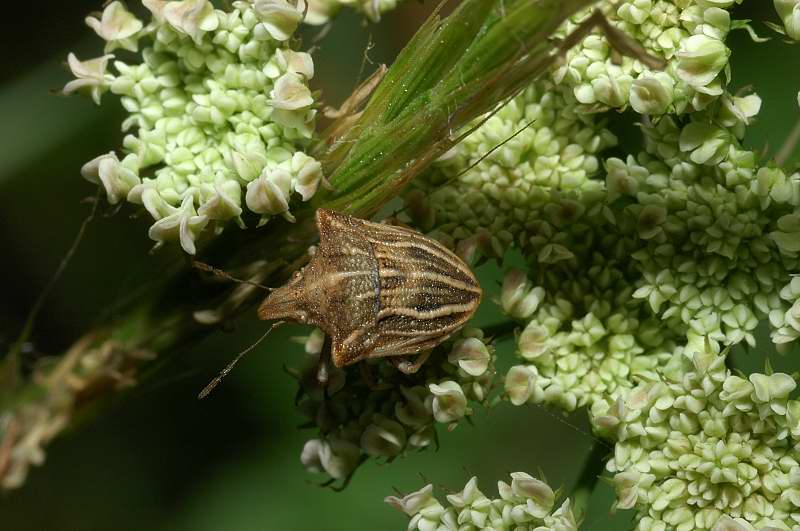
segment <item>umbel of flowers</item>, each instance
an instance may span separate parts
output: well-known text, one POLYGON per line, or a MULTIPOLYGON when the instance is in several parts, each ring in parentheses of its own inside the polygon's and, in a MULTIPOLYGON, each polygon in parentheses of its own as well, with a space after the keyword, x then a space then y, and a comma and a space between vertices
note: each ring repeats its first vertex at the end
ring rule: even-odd
POLYGON ((732 531, 796 529, 800 521, 800 401, 788 398, 797 385, 795 379, 785 373, 752 374, 747 378, 735 375, 725 367, 725 356, 708 351, 688 355, 685 350, 678 350, 662 372, 663 380, 643 383, 614 403, 606 413, 593 419, 600 432, 617 440, 612 459, 607 464, 617 491, 617 508, 635 508, 639 514, 638 530, 677 530, 708 529, 732 531))
POLYGON ((392 496, 386 498, 387 503, 411 517, 408 527, 409 531, 417 530, 422 531, 490 529, 496 531, 576 531, 578 527, 568 498, 556 509, 556 493, 545 483, 523 472, 511 473, 511 483, 498 481, 499 498, 493 499, 487 497, 478 488, 476 477, 471 478, 462 491, 446 495, 447 505, 443 504, 433 496, 433 485, 428 485, 401 498, 392 496))
POLYGON ((322 472, 334 480, 346 480, 367 457, 391 460, 409 451, 420 450, 437 444, 435 425, 442 424, 453 430, 461 419, 473 413, 469 403, 487 403, 495 376, 494 356, 488 341, 478 329, 466 329, 434 350, 428 360, 416 374, 406 375, 384 360, 377 363, 363 362, 363 366, 333 371, 327 384, 321 387, 316 378, 318 357, 322 347, 322 333, 316 330, 306 341, 306 350, 310 355, 308 367, 295 373, 301 386, 298 407, 309 420, 309 425, 317 430, 317 435, 306 443, 302 451, 301 461, 310 472, 322 472))
POLYGON ((709 340, 713 349, 738 342, 754 343, 753 331, 761 320, 770 324, 774 343, 785 344, 800 336, 800 283, 791 277, 800 271, 800 177, 772 167, 759 167, 756 154, 740 145, 746 126, 758 112, 762 101, 756 95, 734 96, 726 92, 729 51, 723 41, 731 29, 749 29, 745 24, 731 20, 727 11, 735 2, 652 2, 648 0, 621 3, 610 14, 610 21, 668 63, 664 71, 654 72, 632 58, 615 58, 608 40, 598 32, 570 51, 561 65, 497 112, 442 160, 423 186, 427 194, 410 193, 406 204, 413 219, 456 247, 468 259, 502 256, 511 245, 521 250, 528 263, 528 271, 508 273, 501 298, 504 311, 522 325, 517 348, 523 361, 506 374, 506 392, 512 403, 548 403, 569 410, 623 394, 643 380, 652 380, 680 345, 694 352, 709 340), (601 158, 618 141, 607 127, 607 111, 630 109, 640 114, 645 149, 637 155, 601 158))
POLYGON ((102 155, 84 165, 82 176, 103 186, 110 204, 126 201, 143 206, 155 221, 148 234, 157 243, 178 240, 186 253, 194 254, 198 237, 219 233, 231 220, 242 226, 244 209, 260 215, 262 224, 277 214, 291 220, 289 205, 295 195, 305 201, 314 195, 322 178, 320 164, 303 152, 314 131, 315 102, 307 84, 315 72, 310 55, 292 49, 289 40, 303 16, 302 8, 283 0, 235 1, 229 11, 216 10, 208 0, 159 1, 142 0, 153 19, 142 22, 119 1, 108 3, 103 12, 85 20, 106 43, 104 56, 82 62, 70 53, 69 66, 77 79, 65 85, 64 93, 86 92, 98 103, 107 90, 118 96, 128 115, 121 127, 126 133, 121 151, 102 155))

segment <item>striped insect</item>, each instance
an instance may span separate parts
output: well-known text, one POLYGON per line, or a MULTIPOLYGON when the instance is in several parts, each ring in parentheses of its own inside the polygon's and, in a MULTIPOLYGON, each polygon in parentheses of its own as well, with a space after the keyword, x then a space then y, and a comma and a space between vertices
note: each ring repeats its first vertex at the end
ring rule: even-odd
POLYGON ((438 345, 459 329, 474 313, 481 299, 481 289, 472 272, 462 260, 441 244, 407 228, 371 222, 319 208, 316 217, 321 242, 311 261, 284 286, 272 292, 259 307, 258 317, 265 320, 285 319, 313 325, 322 329, 330 339, 331 359, 338 368, 369 358, 415 354, 438 345))
MULTIPOLYGON (((317 326, 327 334, 318 376, 323 383, 327 378, 327 355, 335 367, 340 368, 368 358, 389 357, 400 370, 409 373, 415 372, 425 360, 429 350, 447 339, 468 321, 480 303, 482 292, 477 280, 467 265, 455 254, 439 243, 407 228, 371 222, 320 208, 315 215, 321 241, 310 262, 294 274, 287 284, 272 291, 258 308, 258 317, 263 320, 280 320, 271 329, 284 320, 317 326), (406 356, 422 353, 412 364, 406 356)), ((200 393, 201 398, 208 394, 250 348, 242 353, 200 393)))

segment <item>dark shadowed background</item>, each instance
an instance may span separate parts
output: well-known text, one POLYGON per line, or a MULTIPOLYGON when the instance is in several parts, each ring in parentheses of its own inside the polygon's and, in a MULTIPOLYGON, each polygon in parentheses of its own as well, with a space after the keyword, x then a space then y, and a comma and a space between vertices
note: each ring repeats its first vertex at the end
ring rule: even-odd
MULTIPOLYGON (((263 333, 264 324, 244 318, 233 333, 221 334, 188 349, 135 389, 90 416, 49 448, 46 466, 34 469, 25 488, 0 495, 0 529, 7 530, 185 530, 405 529, 407 518, 381 502, 395 487, 406 493, 430 481, 455 491, 477 473, 484 493, 494 495, 496 481, 520 469, 544 478, 569 493, 592 443, 583 412, 562 419, 539 408, 516 409, 505 405, 475 414, 474 427, 464 421, 454 432, 441 432, 441 450, 409 455, 386 466, 367 462, 342 494, 315 485, 321 479, 305 473, 298 460, 302 443, 314 433, 297 428, 303 419, 293 406, 295 383, 281 368, 301 351, 291 338, 308 332, 300 327, 283 328, 251 354, 210 398, 198 403, 196 394, 228 359, 263 333)), ((71 78, 63 63, 71 50, 83 59, 100 55, 102 44, 83 23, 84 16, 102 2, 41 0, 4 17, 0 77, 0 267, 4 272, 0 286, 0 340, 14 340, 31 305, 57 267, 90 207, 80 200, 95 193, 95 187, 80 177, 81 164, 120 145, 121 110, 113 95, 107 94, 100 109, 87 99, 54 95, 71 78)), ((179 251, 173 248, 148 256, 147 219, 129 219, 131 211, 123 208, 118 214, 94 221, 73 261, 47 301, 36 325, 33 357, 62 351, 103 311, 158 272, 179 251)), ((389 63, 434 4, 410 0, 378 25, 366 25, 359 17, 345 12, 315 51, 316 87, 324 90, 326 102, 336 105, 355 87, 370 36, 373 43, 365 73, 381 62, 389 63)), ((748 131, 747 145, 774 153, 800 116, 795 98, 800 87, 800 49, 775 40, 754 46, 743 30, 732 34, 734 89, 752 84, 764 101, 758 122, 748 131)), ((631 529, 631 513, 609 514, 613 490, 602 482, 595 494, 583 530, 631 529)), ((769 2, 749 0, 750 10, 739 8, 736 18, 775 19, 769 2)), ((489 294, 496 293, 501 268, 489 265, 478 271, 489 294)), ((738 352, 737 363, 742 367, 763 367, 763 357, 738 352)), ((789 372, 798 367, 790 358, 770 355, 774 367, 789 372)), ((481 323, 497 317, 490 299, 481 310, 481 323)), ((503 344, 498 351, 507 367, 513 355, 513 344, 503 344)), ((617 132, 638 143, 636 130, 629 127, 617 132)), ((307 42, 320 30, 305 31, 307 42)), ((756 21, 758 33, 770 33, 756 21)))

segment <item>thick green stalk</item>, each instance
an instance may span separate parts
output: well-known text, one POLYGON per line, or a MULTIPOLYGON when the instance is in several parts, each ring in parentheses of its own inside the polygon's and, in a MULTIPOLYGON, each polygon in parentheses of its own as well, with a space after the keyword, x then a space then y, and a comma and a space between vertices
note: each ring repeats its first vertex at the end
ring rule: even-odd
POLYGON ((592 445, 591 450, 585 461, 581 474, 571 495, 572 502, 573 514, 581 521, 585 519, 588 509, 590 499, 604 470, 606 461, 613 449, 601 441, 597 440, 592 445))

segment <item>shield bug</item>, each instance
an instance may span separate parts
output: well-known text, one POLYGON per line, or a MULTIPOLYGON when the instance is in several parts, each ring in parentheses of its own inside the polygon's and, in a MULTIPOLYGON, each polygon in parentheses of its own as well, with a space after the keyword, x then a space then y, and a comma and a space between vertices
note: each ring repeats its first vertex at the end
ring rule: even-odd
POLYGON ((472 272, 460 258, 441 244, 407 228, 370 222, 328 210, 318 209, 316 217, 320 238, 319 247, 310 262, 295 274, 287 284, 273 291, 258 308, 258 317, 264 320, 286 319, 319 327, 330 337, 332 362, 339 368, 367 358, 414 354, 438 345, 457 330, 472 316, 480 301, 482 292, 472 272))
MULTIPOLYGON (((259 318, 265 320, 285 320, 317 326, 327 334, 326 346, 333 364, 339 368, 370 358, 413 355, 430 349, 447 339, 470 319, 480 303, 482 291, 472 271, 458 256, 438 242, 408 228, 371 222, 319 208, 315 217, 320 239, 319 246, 308 264, 296 272, 285 285, 271 291, 257 310, 259 318)), ((234 365, 238 356, 200 395, 205 396, 234 365)), ((411 365, 395 363, 402 370, 413 372, 423 360, 411 365)))

